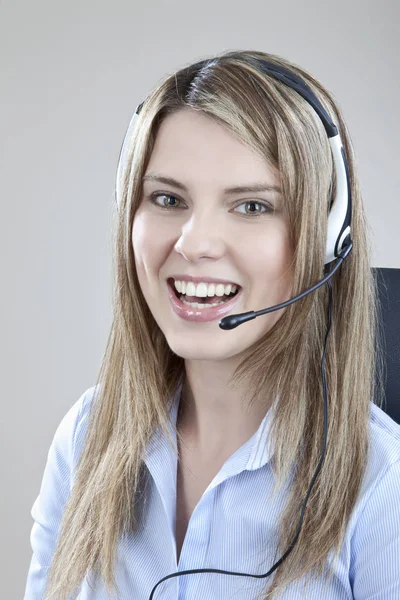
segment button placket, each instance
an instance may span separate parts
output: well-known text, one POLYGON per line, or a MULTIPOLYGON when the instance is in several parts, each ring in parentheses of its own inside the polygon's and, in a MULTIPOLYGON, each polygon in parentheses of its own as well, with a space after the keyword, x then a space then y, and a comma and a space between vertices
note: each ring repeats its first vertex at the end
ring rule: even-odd
MULTIPOLYGON (((179 571, 205 568, 205 562, 210 540, 210 536, 214 511, 214 504, 215 490, 207 488, 200 499, 193 512, 190 518, 181 550, 178 567, 179 571), (196 562, 194 563, 192 558, 188 561, 188 557, 196 556, 196 562)), ((195 585, 196 576, 201 577, 202 574, 194 574, 192 575, 185 575, 179 578, 179 591, 178 596, 179 600, 195 597, 196 588, 199 586, 195 585)))

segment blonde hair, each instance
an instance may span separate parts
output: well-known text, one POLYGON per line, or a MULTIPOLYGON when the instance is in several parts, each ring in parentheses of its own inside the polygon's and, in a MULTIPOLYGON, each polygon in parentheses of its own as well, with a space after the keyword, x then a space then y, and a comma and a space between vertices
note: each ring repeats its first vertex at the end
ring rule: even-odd
MULTIPOLYGON (((171 114, 186 107, 199 111, 224 127, 279 170, 293 247, 293 297, 323 277, 328 213, 337 186, 329 142, 321 121, 311 106, 294 90, 259 70, 260 59, 282 65, 304 79, 338 127, 348 163, 352 197, 352 251, 332 279, 333 320, 327 348, 326 367, 329 414, 328 444, 324 464, 310 495, 299 539, 291 553, 275 572, 273 582, 267 580, 263 598, 278 597, 288 584, 306 575, 325 576, 329 555, 338 556, 349 519, 358 496, 368 458, 370 401, 382 403, 382 355, 379 342, 377 291, 371 268, 367 225, 356 170, 351 140, 340 111, 331 94, 305 70, 279 56, 255 51, 231 51, 183 68, 167 76, 145 100, 128 148, 127 162, 121 177, 122 188, 115 235, 113 320, 98 379, 83 449, 77 466, 76 479, 62 517, 59 538, 48 577, 45 599, 65 600, 76 591, 90 568, 98 572, 110 591, 117 588, 114 571, 118 540, 122 534, 135 531, 144 452, 152 434, 159 425, 168 436, 169 410, 167 399, 174 394, 184 370, 184 359, 172 352, 145 302, 137 277, 131 239, 133 220, 142 196, 142 181, 161 121, 171 114)), ((270 435, 274 444, 275 494, 291 476, 288 498, 279 525, 279 557, 285 552, 297 529, 301 506, 320 458, 323 433, 323 396, 321 362, 327 325, 328 288, 324 286, 287 308, 271 329, 247 351, 233 378, 235 382, 251 381, 252 401, 265 391, 280 395, 270 435)))

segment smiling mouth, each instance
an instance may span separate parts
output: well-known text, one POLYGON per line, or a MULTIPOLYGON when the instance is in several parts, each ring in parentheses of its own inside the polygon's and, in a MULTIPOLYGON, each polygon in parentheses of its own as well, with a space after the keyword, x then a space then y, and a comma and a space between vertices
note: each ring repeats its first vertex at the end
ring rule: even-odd
POLYGON ((202 297, 194 296, 188 296, 177 291, 175 287, 173 279, 169 279, 168 283, 174 292, 175 295, 180 301, 185 300, 188 302, 196 302, 201 304, 210 303, 219 303, 226 302, 232 299, 240 292, 242 288, 238 286, 235 292, 228 295, 218 296, 217 295, 211 296, 202 297))

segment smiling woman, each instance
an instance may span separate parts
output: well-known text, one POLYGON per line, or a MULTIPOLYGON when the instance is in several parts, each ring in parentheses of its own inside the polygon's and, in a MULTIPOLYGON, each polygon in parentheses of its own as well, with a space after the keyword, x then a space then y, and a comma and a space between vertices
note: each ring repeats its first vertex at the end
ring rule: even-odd
POLYGON ((214 599, 355 600, 400 598, 400 428, 380 410, 382 354, 377 331, 377 291, 371 270, 366 220, 350 137, 338 106, 324 86, 304 69, 278 56, 255 51, 231 51, 190 65, 166 77, 140 105, 125 136, 116 179, 117 220, 113 321, 97 384, 84 393, 59 425, 51 447, 40 493, 33 507, 32 558, 24 600, 172 599, 214 599), (221 317, 276 306, 280 308, 231 329, 220 326, 221 317), (317 286, 331 262, 340 256, 327 287, 317 286), (313 287, 314 292, 289 305, 286 301, 313 287), (340 219, 340 228, 331 240, 332 226, 340 219), (326 363, 321 375, 321 354, 326 363))

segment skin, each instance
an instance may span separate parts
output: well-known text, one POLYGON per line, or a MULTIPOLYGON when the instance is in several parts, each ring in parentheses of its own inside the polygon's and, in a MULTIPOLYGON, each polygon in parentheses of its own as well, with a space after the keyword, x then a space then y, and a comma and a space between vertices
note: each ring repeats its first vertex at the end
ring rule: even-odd
POLYGON ((186 458, 201 479, 200 463, 209 476, 236 450, 255 433, 274 398, 264 398, 249 410, 243 401, 245 387, 229 388, 230 380, 243 352, 263 336, 283 314, 284 309, 258 317, 230 331, 219 329, 218 322, 198 323, 183 320, 173 312, 168 295, 166 279, 175 273, 222 278, 240 284, 243 288, 242 297, 231 314, 266 308, 290 298, 292 279, 290 264, 293 254, 289 239, 289 228, 283 211, 284 199, 281 193, 271 191, 224 195, 223 188, 266 182, 280 187, 279 173, 252 150, 207 116, 186 108, 166 118, 160 127, 145 175, 156 174, 176 179, 186 186, 187 191, 156 181, 144 181, 142 199, 133 223, 132 241, 138 277, 143 294, 154 317, 173 352, 185 359, 186 376, 182 396, 178 427, 185 438, 186 458), (249 202, 266 202, 275 209, 271 213, 261 204, 249 206, 249 202), (155 192, 161 193, 156 204, 151 203, 148 196, 155 192), (173 200, 161 194, 171 194, 173 200))

